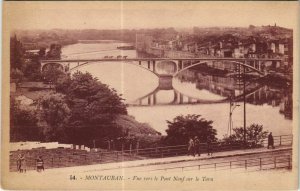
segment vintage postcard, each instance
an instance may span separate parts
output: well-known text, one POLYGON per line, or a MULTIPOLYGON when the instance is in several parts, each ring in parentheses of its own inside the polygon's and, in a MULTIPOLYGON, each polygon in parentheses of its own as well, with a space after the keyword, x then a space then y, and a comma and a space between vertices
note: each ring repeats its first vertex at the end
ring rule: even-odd
POLYGON ((296 190, 298 186, 298 170, 299 26, 299 2, 295 1, 188 1, 7 1, 3 3, 2 86, 1 173, 1 185, 3 189, 16 190, 85 190, 89 189, 102 190, 296 190))

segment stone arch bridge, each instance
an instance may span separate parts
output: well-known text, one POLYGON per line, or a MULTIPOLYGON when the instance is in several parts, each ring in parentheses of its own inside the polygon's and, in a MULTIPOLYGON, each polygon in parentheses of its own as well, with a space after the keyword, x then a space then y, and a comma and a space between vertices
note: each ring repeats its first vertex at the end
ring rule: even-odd
POLYGON ((281 59, 269 58, 123 58, 119 59, 115 58, 103 58, 101 59, 81 59, 59 60, 41 60, 41 68, 42 72, 46 68, 51 65, 56 66, 65 72, 71 72, 81 67, 85 66, 89 64, 107 64, 117 62, 121 62, 129 64, 133 64, 147 70, 152 73, 159 77, 168 75, 169 76, 175 76, 179 73, 192 67, 206 63, 211 64, 218 62, 222 62, 223 66, 230 65, 234 65, 238 68, 244 68, 244 71, 251 71, 263 76, 267 73, 264 69, 264 65, 266 62, 279 63, 283 62, 281 59), (174 70, 170 73, 166 74, 162 74, 158 72, 157 67, 159 65, 163 65, 165 64, 173 64, 174 70))
MULTIPOLYGON (((91 64, 107 64, 117 62, 122 62, 127 64, 131 64, 135 65, 155 74, 158 78, 159 85, 154 91, 138 100, 140 101, 147 97, 149 104, 150 102, 150 94, 154 94, 153 102, 155 105, 155 94, 160 90, 169 90, 173 89, 172 78, 178 74, 183 71, 198 65, 204 64, 205 63, 209 65, 215 62, 219 62, 223 61, 224 65, 228 65, 232 64, 235 66, 235 70, 231 73, 239 72, 239 74, 249 72, 254 72, 262 77, 267 74, 263 67, 266 62, 272 62, 279 63, 283 61, 279 59, 268 59, 232 58, 129 58, 127 59, 123 58, 119 59, 107 58, 101 59, 84 59, 62 60, 41 60, 41 71, 45 70, 49 66, 55 66, 67 73, 69 73, 81 67, 91 64), (160 73, 158 67, 160 65, 172 65, 173 70, 168 73, 160 73)), ((174 92, 175 97, 173 102, 182 102, 182 96, 177 93, 179 92, 174 92)), ((189 100, 193 100, 190 97, 189 100)))

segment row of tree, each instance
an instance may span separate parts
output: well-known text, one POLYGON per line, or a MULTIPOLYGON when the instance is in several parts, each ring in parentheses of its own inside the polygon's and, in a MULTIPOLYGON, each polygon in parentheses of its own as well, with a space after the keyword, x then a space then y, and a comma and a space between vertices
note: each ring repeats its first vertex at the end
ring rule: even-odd
POLYGON ((13 99, 11 102, 11 137, 12 141, 20 140, 20 138, 27 140, 33 140, 37 139, 45 141, 57 141, 78 144, 89 144, 95 139, 104 138, 108 138, 112 139, 120 136, 122 131, 118 124, 114 122, 118 115, 127 115, 126 107, 121 98, 116 91, 103 84, 93 77, 88 73, 77 72, 71 77, 66 75, 61 79, 56 82, 57 89, 38 99, 35 103, 35 107, 31 107, 31 110, 23 109, 13 99), (34 132, 33 134, 23 132, 34 132))
MULTIPOLYGON (((11 141, 56 141, 75 144, 82 144, 92 146, 95 140, 100 140, 103 144, 106 140, 125 141, 128 137, 128 128, 124 127, 124 120, 134 124, 134 121, 126 119, 120 120, 120 116, 126 116, 127 112, 126 107, 117 93, 113 90, 109 89, 106 85, 102 84, 88 73, 84 74, 79 72, 74 74, 72 79, 68 78, 63 83, 59 82, 57 87, 61 88, 40 98, 35 104, 35 107, 25 108, 13 99, 11 99, 11 141)), ((203 142, 214 142, 218 141, 216 137, 217 132, 212 125, 213 121, 207 121, 199 115, 188 115, 186 116, 177 116, 171 121, 167 121, 168 124, 167 135, 160 140, 156 139, 155 141, 157 145, 182 145, 187 144, 188 140, 197 136, 203 142)), ((268 132, 263 130, 262 125, 253 124, 246 129, 246 138, 248 146, 261 144, 261 141, 266 138, 268 132)), ((230 136, 223 139, 226 143, 231 144, 238 143, 243 144, 244 140, 244 130, 242 127, 233 129, 234 133, 230 136)), ((131 141, 137 137, 130 135, 131 141)), ((142 139, 149 139, 146 137, 139 137, 142 139)))
POLYGON ((96 29, 70 30, 57 29, 45 30, 37 30, 23 31, 25 30, 20 31, 16 30, 15 33, 25 42, 36 43, 40 46, 49 46, 50 43, 55 42, 63 45, 74 44, 78 42, 78 40, 117 40, 135 43, 136 39, 136 34, 145 34, 153 36, 156 38, 170 40, 169 36, 175 37, 178 32, 173 28, 155 28, 153 29, 124 29, 106 30, 108 29, 100 30, 96 29))
POLYGON ((224 136, 223 140, 218 140, 216 136, 218 131, 212 127, 213 121, 209 121, 203 118, 199 115, 191 114, 193 115, 179 116, 175 117, 172 121, 167 121, 168 124, 167 135, 163 140, 163 144, 168 145, 184 145, 188 143, 189 139, 197 136, 202 143, 213 142, 222 142, 225 144, 236 144, 245 145, 244 135, 244 131, 246 135, 246 146, 251 147, 261 145, 263 140, 267 137, 269 131, 264 131, 262 125, 254 124, 249 125, 251 126, 246 127, 246 133, 243 127, 238 127, 233 129, 233 134, 228 136, 224 136))
POLYGON ((41 47, 37 53, 30 52, 26 52, 25 48, 20 40, 18 40, 16 36, 10 38, 10 63, 11 79, 18 81, 16 82, 29 81, 40 81, 44 80, 43 73, 42 75, 40 60, 43 59, 60 59, 61 57, 61 45, 57 44, 51 44, 48 51, 47 52, 45 47, 41 47))
POLYGON ((110 89, 107 85, 103 84, 93 77, 88 73, 76 73, 71 76, 66 74, 57 66, 50 66, 41 71, 40 59, 60 59, 61 55, 61 46, 56 44, 52 44, 47 52, 45 47, 40 49, 38 54, 34 53, 26 52, 21 42, 15 36, 11 38, 11 58, 10 62, 11 72, 11 79, 18 83, 25 81, 39 81, 50 82, 54 89, 43 96, 36 100, 33 106, 26 106, 22 105, 11 96, 10 122, 11 126, 10 137, 12 141, 57 141, 67 143, 91 145, 97 143, 103 143, 113 140, 124 143, 133 139, 137 136, 146 141, 141 141, 141 146, 154 141, 154 140, 145 135, 150 134, 155 135, 158 133, 145 124, 139 123, 127 115, 126 107, 122 99, 114 89, 110 89), (134 132, 139 127, 149 132, 144 134, 141 130, 134 138, 129 132, 128 127, 124 127, 124 118, 130 125, 130 130, 134 132))

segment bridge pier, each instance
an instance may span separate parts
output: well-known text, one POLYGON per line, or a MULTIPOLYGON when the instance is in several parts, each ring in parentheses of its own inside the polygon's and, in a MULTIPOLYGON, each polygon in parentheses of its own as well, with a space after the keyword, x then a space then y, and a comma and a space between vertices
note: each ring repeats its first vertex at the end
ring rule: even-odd
POLYGON ((174 98, 172 102, 173 103, 177 103, 178 95, 177 97, 177 92, 174 90, 173 89, 174 98))
POLYGON ((162 90, 169 90, 173 89, 172 81, 173 77, 172 75, 159 75, 159 83, 158 88, 162 90))
POLYGON ((152 105, 156 105, 157 103, 157 95, 155 94, 159 91, 155 91, 154 93, 147 96, 148 97, 141 98, 137 101, 139 101, 139 105, 143 105, 142 101, 146 98, 147 102, 147 103, 149 106, 152 105))
POLYGON ((176 90, 174 88, 173 92, 174 94, 174 98, 172 103, 176 103, 177 105, 178 99, 178 95, 176 90))
POLYGON ((69 71, 70 67, 70 63, 68 63, 67 66, 67 71, 69 71))
POLYGON ((151 96, 148 96, 148 105, 151 105, 151 96))
POLYGON ((259 100, 261 100, 261 99, 262 95, 261 97, 262 92, 262 88, 260 88, 258 94, 259 100))
POLYGON ((256 67, 255 68, 260 71, 261 71, 261 69, 260 62, 258 61, 256 61, 256 67))
POLYGON ((183 104, 183 96, 180 92, 179 95, 179 104, 183 104))
POLYGON ((179 68, 178 72, 179 71, 183 69, 183 61, 181 60, 180 59, 179 64, 178 70, 179 68))
POLYGON ((156 105, 157 101, 156 94, 155 92, 153 95, 153 105, 156 105))
POLYGON ((264 92, 266 101, 268 99, 268 95, 267 86, 264 86, 264 92))
POLYGON ((153 71, 155 74, 156 70, 155 64, 156 64, 154 59, 152 65, 153 63, 153 71))

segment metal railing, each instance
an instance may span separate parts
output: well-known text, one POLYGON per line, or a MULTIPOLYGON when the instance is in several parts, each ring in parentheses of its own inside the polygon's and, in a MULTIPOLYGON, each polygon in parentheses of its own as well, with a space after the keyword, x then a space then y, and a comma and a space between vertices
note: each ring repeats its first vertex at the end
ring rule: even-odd
MULTIPOLYGON (((159 158, 175 156, 186 155, 188 154, 188 145, 186 144, 187 145, 168 146, 151 148, 141 149, 134 149, 130 150, 118 151, 120 154, 124 153, 132 155, 137 155, 148 158, 159 158)), ((268 144, 268 139, 264 139, 261 143, 257 143, 257 144, 249 142, 247 147, 245 148, 245 147, 243 143, 234 143, 230 144, 225 142, 214 142, 210 144, 210 148, 211 152, 218 152, 236 150, 241 149, 249 149, 262 147, 266 147, 268 144)), ((292 145, 293 143, 293 135, 282 135, 280 136, 274 136, 274 145, 275 147, 292 145)), ((199 146, 200 153, 204 153, 207 152, 207 147, 208 147, 206 143, 201 143, 199 146)))
POLYGON ((282 168, 291 169, 292 167, 292 159, 291 155, 283 155, 279 156, 275 156, 263 157, 253 159, 235 160, 228 161, 224 162, 206 163, 204 164, 190 165, 165 168, 150 170, 151 171, 168 171, 172 170, 187 171, 195 171, 212 170, 216 171, 221 170, 239 170, 237 169, 244 170, 242 169, 247 170, 256 171, 260 170, 277 169, 282 168))

